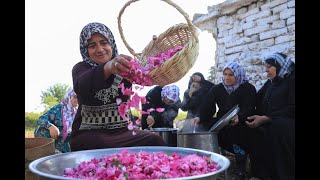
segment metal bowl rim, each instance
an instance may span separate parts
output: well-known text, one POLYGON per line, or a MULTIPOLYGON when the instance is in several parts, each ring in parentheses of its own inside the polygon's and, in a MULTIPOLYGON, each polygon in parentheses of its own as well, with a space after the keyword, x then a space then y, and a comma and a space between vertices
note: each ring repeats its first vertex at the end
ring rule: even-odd
POLYGON ((93 152, 106 151, 111 150, 120 152, 120 151, 124 149, 131 150, 139 150, 146 151, 149 149, 153 149, 158 151, 165 150, 169 150, 171 149, 173 151, 178 150, 191 151, 195 153, 201 153, 209 155, 214 155, 220 159, 225 163, 225 167, 213 172, 200 175, 184 177, 172 178, 167 179, 170 180, 185 180, 202 178, 211 176, 217 174, 218 174, 228 169, 230 165, 230 160, 224 156, 217 153, 212 152, 198 149, 179 147, 156 146, 138 146, 136 147, 125 147, 102 149, 87 150, 71 152, 64 153, 60 154, 56 154, 40 158, 33 161, 28 165, 28 167, 31 172, 46 178, 65 180, 73 180, 76 178, 71 178, 55 175, 44 173, 36 169, 37 164, 43 161, 51 159, 60 156, 65 156, 69 154, 75 154, 89 152, 87 153, 93 152), (140 148, 145 148, 143 149, 140 148))

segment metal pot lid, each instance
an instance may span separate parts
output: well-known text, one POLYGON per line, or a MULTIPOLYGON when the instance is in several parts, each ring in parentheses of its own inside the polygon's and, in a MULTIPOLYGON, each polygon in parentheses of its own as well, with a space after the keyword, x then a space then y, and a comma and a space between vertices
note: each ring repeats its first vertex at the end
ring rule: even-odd
POLYGON ((210 132, 217 132, 221 130, 221 129, 229 124, 232 118, 233 119, 235 117, 240 110, 240 109, 237 104, 236 106, 235 106, 230 110, 217 122, 213 125, 209 131, 210 132))
POLYGON ((144 129, 146 130, 154 132, 158 132, 169 131, 178 131, 178 128, 169 128, 164 127, 160 128, 154 128, 150 129, 152 128, 144 129))

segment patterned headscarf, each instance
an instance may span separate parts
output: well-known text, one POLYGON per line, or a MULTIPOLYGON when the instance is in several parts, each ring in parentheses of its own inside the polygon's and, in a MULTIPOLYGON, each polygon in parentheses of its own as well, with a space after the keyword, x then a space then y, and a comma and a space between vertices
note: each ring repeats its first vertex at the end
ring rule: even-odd
POLYGON ((282 77, 282 78, 286 75, 290 75, 293 70, 293 65, 294 63, 290 57, 285 55, 281 53, 274 53, 265 58, 265 62, 271 59, 275 61, 275 63, 278 63, 280 67, 280 70, 277 69, 277 76, 282 77))
POLYGON ((178 86, 174 85, 167 85, 162 88, 161 94, 161 98, 167 97, 169 99, 173 101, 173 103, 176 103, 180 98, 179 99, 180 91, 180 90, 178 86))
POLYGON ((118 53, 117 47, 115 42, 114 37, 111 31, 108 27, 103 24, 95 22, 96 23, 90 23, 85 26, 82 30, 80 36, 80 50, 83 60, 83 61, 87 63, 93 67, 98 65, 98 64, 89 58, 88 49, 87 51, 88 41, 94 33, 99 33, 107 38, 108 43, 111 45, 113 52, 111 59, 112 59, 119 54, 118 53))
POLYGON ((235 62, 230 62, 224 67, 223 71, 228 68, 232 71, 236 79, 236 83, 234 85, 230 86, 226 85, 224 81, 224 77, 222 77, 222 82, 226 90, 229 94, 233 92, 242 84, 246 82, 248 82, 248 78, 246 77, 246 73, 244 69, 239 63, 235 62))
POLYGON ((62 109, 63 127, 63 140, 65 140, 67 136, 71 131, 72 124, 77 111, 77 107, 73 107, 71 102, 71 98, 77 95, 76 94, 74 91, 74 90, 71 89, 67 91, 67 92, 64 96, 62 100, 62 109))

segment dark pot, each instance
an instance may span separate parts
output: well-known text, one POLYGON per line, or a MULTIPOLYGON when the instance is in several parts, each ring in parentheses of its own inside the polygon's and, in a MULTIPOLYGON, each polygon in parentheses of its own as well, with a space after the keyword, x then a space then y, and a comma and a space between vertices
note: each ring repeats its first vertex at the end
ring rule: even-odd
POLYGON ((181 147, 198 149, 203 150, 209 151, 217 153, 220 153, 218 142, 218 134, 215 132, 194 132, 196 133, 190 132, 177 132, 177 147, 181 147))
POLYGON ((164 141, 167 145, 167 146, 176 147, 177 147, 177 133, 178 129, 176 128, 154 128, 150 129, 145 129, 161 136, 164 141))

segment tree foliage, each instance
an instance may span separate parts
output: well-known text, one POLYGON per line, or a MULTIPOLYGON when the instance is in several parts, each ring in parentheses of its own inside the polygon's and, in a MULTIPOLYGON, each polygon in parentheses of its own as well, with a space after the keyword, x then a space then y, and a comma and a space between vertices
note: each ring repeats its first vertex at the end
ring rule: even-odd
POLYGON ((208 81, 213 82, 214 82, 215 77, 214 79, 217 69, 216 71, 216 67, 212 66, 211 68, 210 66, 209 73, 209 77, 207 79, 208 81))
POLYGON ((56 104, 61 103, 62 101, 63 96, 64 96, 68 89, 70 89, 70 85, 58 83, 51 86, 45 91, 41 91, 42 95, 41 96, 41 103, 45 106, 45 110, 47 110, 56 104))

